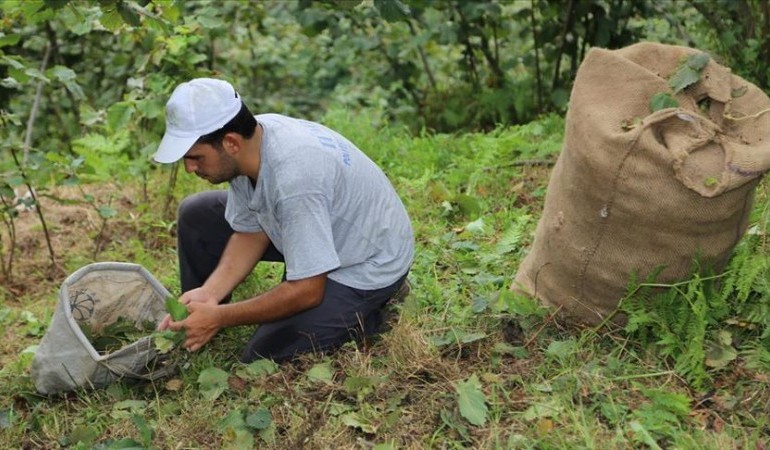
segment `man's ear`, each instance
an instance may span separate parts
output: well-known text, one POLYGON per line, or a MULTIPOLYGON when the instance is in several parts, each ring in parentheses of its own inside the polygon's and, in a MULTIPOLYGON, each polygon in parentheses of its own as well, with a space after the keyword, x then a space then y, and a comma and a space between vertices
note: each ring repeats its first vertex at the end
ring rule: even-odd
POLYGON ((242 137, 238 133, 230 132, 225 134, 222 141, 222 145, 226 152, 232 156, 238 153, 242 146, 242 137))

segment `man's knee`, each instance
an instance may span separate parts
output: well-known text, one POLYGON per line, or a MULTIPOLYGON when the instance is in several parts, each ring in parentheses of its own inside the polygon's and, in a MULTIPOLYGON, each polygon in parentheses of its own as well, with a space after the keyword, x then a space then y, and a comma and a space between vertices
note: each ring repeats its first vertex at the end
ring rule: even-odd
POLYGON ((198 218, 207 210, 211 209, 211 204, 215 197, 208 194, 208 192, 200 192, 186 197, 180 202, 177 213, 178 221, 180 222, 189 223, 196 220, 198 218))

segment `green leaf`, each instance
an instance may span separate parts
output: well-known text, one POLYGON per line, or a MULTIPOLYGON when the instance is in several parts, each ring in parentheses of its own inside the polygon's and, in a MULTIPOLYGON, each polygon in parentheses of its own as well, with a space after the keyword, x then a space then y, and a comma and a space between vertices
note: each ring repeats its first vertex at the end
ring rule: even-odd
POLYGON ((200 372, 198 379, 199 387, 202 395, 209 400, 216 400, 228 387, 228 373, 223 370, 218 368, 210 367, 200 372))
POLYGON ((115 209, 105 205, 103 205, 98 207, 98 210, 100 217, 107 219, 107 218, 111 218, 117 216, 117 212, 115 209))
POLYGON ((225 25, 220 15, 218 8, 214 7, 207 7, 200 9, 198 15, 193 18, 204 28, 207 29, 214 29, 223 27, 225 25))
POLYGON ((700 75, 698 71, 686 66, 684 66, 677 71, 669 80, 669 86, 673 89, 674 93, 677 93, 689 86, 699 81, 700 75))
POLYGON ((469 223, 465 226, 465 230, 473 234, 483 234, 485 231, 484 222, 483 218, 479 218, 474 221, 469 223))
POLYGON ((453 202, 457 204, 460 211, 464 214, 470 216, 476 216, 481 212, 482 208, 480 203, 478 199, 472 196, 465 194, 459 194, 454 197, 453 202))
POLYGON ((180 321, 185 319, 189 314, 186 306, 179 302, 178 298, 172 297, 168 297, 165 302, 165 307, 167 311, 171 316, 174 321, 180 321))
POLYGON ((95 110, 94 108, 89 105, 85 103, 81 103, 79 109, 80 124, 87 126, 91 126, 96 124, 104 120, 104 112, 95 110))
POLYGON ((481 384, 476 374, 473 374, 467 381, 457 383, 456 388, 457 398, 460 414, 470 423, 477 426, 483 426, 486 422, 488 413, 488 409, 485 396, 481 389, 481 384))
POLYGON ((638 421, 634 420, 629 423, 630 428, 633 433, 634 440, 643 442, 652 449, 660 450, 661 448, 646 428, 638 421))
POLYGON ((707 64, 710 58, 706 53, 699 53, 694 55, 689 56, 686 60, 669 79, 669 85, 673 90, 675 94, 700 80, 700 73, 707 64))
POLYGON ((466 344, 481 340, 487 337, 487 334, 483 332, 477 332, 473 333, 466 333, 461 336, 460 337, 460 342, 466 344))
POLYGON ((157 5, 160 9, 162 17, 172 23, 177 22, 181 15, 180 11, 176 4, 176 1, 172 0, 154 0, 153 3, 157 5))
POLYGON ((686 61, 686 66, 691 68, 699 72, 703 70, 706 66, 711 58, 708 54, 702 52, 689 56, 686 61))
POLYGON ((139 16, 135 10, 129 6, 126 2, 122 1, 118 1, 117 5, 117 9, 124 22, 134 27, 140 26, 140 20, 139 16))
POLYGON ((270 375, 277 371, 277 366, 275 362, 271 360, 267 359, 259 359, 249 364, 244 368, 242 372, 253 377, 260 377, 270 375))
POLYGON ((254 448, 254 438, 243 417, 242 411, 238 409, 230 412, 219 424, 218 427, 221 431, 223 435, 223 449, 239 449, 254 448))
POLYGON ((44 1, 21 1, 18 2, 24 18, 28 24, 36 24, 51 19, 54 15, 54 11, 48 8, 44 1))
POLYGON ((99 19, 99 21, 108 31, 113 32, 117 31, 123 24, 123 20, 120 14, 117 9, 114 5, 109 7, 102 7, 102 15, 99 19))
POLYGON ((57 19, 62 21, 66 28, 71 32, 79 36, 82 36, 91 32, 96 18, 98 18, 99 10, 95 8, 87 9, 79 8, 72 6, 73 7, 63 9, 57 12, 57 19))
POLYGON ((95 427, 91 427, 86 425, 79 425, 72 430, 67 437, 70 444, 74 444, 81 443, 88 445, 92 444, 96 439, 100 435, 98 431, 95 427))
POLYGON ((544 402, 534 403, 525 410, 522 416, 524 420, 531 421, 544 418, 557 416, 555 415, 562 411, 563 407, 559 405, 554 401, 549 402, 544 402))
POLYGON ((628 413, 628 407, 623 404, 610 401, 611 402, 601 402, 600 411, 603 417, 608 420, 611 424, 615 425, 622 421, 628 413))
POLYGON ((142 416, 135 414, 132 419, 138 430, 141 438, 146 447, 150 445, 154 436, 154 430, 150 427, 142 416))
POLYGON ((129 122, 133 112, 133 108, 129 102, 117 102, 109 107, 107 111, 107 123, 111 130, 118 130, 125 127, 129 122))
POLYGON ((393 22, 399 20, 408 19, 411 13, 409 7, 399 0, 374 0, 374 5, 379 12, 382 18, 389 22, 393 22))
POLYGON ((471 310, 477 314, 485 311, 489 306, 489 300, 481 296, 477 296, 473 298, 472 306, 471 310))
POLYGON ((11 200, 14 198, 15 194, 12 187, 6 182, 2 181, 4 182, 0 182, 0 196, 5 197, 11 200))
POLYGON ((8 46, 16 45, 19 41, 21 36, 18 34, 11 34, 9 35, 3 35, 0 39, 0 48, 8 46))
POLYGON ((679 106, 678 101, 675 99, 668 93, 659 92, 652 96, 650 103, 650 108, 652 112, 655 112, 664 109, 671 108, 675 108, 679 106))
POLYGON ((165 331, 158 332, 153 335, 153 342, 155 347, 161 354, 165 354, 172 350, 182 340, 176 337, 185 335, 181 332, 177 332, 170 330, 163 330, 165 331))
POLYGON ((341 418, 343 423, 348 426, 359 429, 365 433, 371 434, 375 434, 377 430, 377 425, 370 419, 357 412, 353 412, 345 414, 341 418))
POLYGON ((119 401, 113 405, 113 412, 118 411, 125 411, 134 414, 143 413, 147 406, 147 402, 142 400, 138 400, 126 399, 128 400, 119 401))
POLYGON ((529 230, 526 226, 530 216, 524 215, 517 218, 516 222, 507 228, 500 237, 495 249, 495 252, 500 255, 512 252, 518 248, 522 237, 524 236, 525 230, 529 230))
POLYGON ((399 448, 395 442, 393 441, 388 441, 390 442, 385 442, 377 444, 372 447, 373 450, 396 450, 399 448))
POLYGON ((548 355, 561 360, 573 354, 577 349, 577 343, 572 339, 564 341, 552 341, 549 345, 545 353, 548 355))
POLYGON ((123 438, 116 441, 110 442, 106 449, 111 450, 144 450, 146 447, 132 438, 123 438))
POLYGON ((50 78, 56 79, 63 82, 75 80, 77 75, 73 70, 65 66, 57 65, 52 67, 46 71, 47 76, 50 78))
POLYGON ((732 343, 733 340, 732 335, 729 331, 720 330, 715 341, 706 343, 705 364, 709 367, 720 369, 728 365, 729 363, 737 358, 738 354, 732 343))
POLYGON ((333 379, 333 372, 331 367, 329 363, 318 363, 308 370, 307 376, 309 380, 318 382, 331 383, 333 379))
POLYGON ((254 444, 254 437, 248 429, 238 428, 228 428, 225 432, 223 438, 224 444, 222 448, 225 450, 236 450, 256 448, 254 444))
POLYGON ((251 413, 247 415, 245 421, 247 426, 253 429, 258 430, 263 430, 269 427, 272 422, 271 414, 269 410, 265 408, 259 408, 251 413))
POLYGON ((229 412, 226 416, 222 418, 218 424, 217 428, 223 432, 229 428, 239 428, 241 429, 246 428, 246 424, 244 420, 243 413, 241 409, 236 409, 229 412))

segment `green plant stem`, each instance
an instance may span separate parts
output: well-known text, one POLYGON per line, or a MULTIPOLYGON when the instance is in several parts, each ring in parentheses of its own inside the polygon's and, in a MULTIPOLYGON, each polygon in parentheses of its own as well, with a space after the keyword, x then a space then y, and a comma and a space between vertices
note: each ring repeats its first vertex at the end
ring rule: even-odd
MULTIPOLYGON (((4 258, 3 245, 1 238, 0 240, 0 268, 2 271, 3 278, 7 281, 11 281, 12 277, 12 270, 16 247, 16 234, 15 223, 12 215, 10 214, 2 214, 3 222, 8 230, 9 236, 8 260, 7 265, 4 258)), ((4 196, 0 193, 0 200, 7 212, 13 207, 4 196)))
MULTIPOLYGON (((26 164, 28 157, 29 151, 31 147, 32 135, 42 94, 43 81, 38 81, 32 106, 28 120, 23 147, 23 153, 22 162, 26 164)), ((53 45, 49 42, 46 47, 43 59, 41 63, 40 70, 41 74, 45 72, 53 45)))
MULTIPOLYGON (((51 274, 53 275, 56 269, 56 260, 48 228, 42 211, 42 207, 38 200, 37 196, 27 175, 19 159, 15 149, 11 146, 9 149, 15 164, 23 180, 25 185, 29 191, 35 206, 35 210, 40 220, 49 253, 49 255, 51 262, 51 274)), ((8 126, 5 122, 4 118, 0 118, 4 127, 8 126)), ((30 123, 29 126, 34 125, 30 123)))
POLYGON ((633 375, 629 375, 607 378, 607 381, 623 381, 637 379, 651 378, 669 375, 676 375, 676 374, 673 370, 664 371, 651 373, 633 375))

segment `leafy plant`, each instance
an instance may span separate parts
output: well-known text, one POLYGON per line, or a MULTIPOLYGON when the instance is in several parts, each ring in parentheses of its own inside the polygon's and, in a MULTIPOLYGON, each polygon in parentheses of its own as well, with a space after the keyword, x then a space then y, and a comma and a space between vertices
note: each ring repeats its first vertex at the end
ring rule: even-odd
POLYGON ((687 419, 688 415, 691 411, 689 398, 682 394, 663 390, 642 388, 642 392, 648 399, 631 413, 631 419, 629 426, 634 441, 645 444, 653 448, 661 448, 658 444, 658 439, 674 437, 682 421, 687 419))
MULTIPOLYGON (((156 331, 153 335, 155 347, 163 354, 168 353, 184 341, 185 337, 185 330, 175 331, 169 329, 161 331, 156 331)), ((165 302, 165 306, 166 310, 174 321, 180 321, 185 319, 189 314, 187 307, 174 297, 168 297, 165 302)))
POLYGON ((757 239, 747 239, 739 244, 726 271, 718 275, 701 274, 696 264, 692 278, 686 281, 670 285, 654 283, 655 273, 647 281, 631 286, 629 295, 621 302, 621 310, 628 314, 628 323, 624 329, 642 345, 651 345, 662 356, 671 358, 677 371, 698 389, 707 389, 710 385, 715 371, 723 369, 734 362, 738 353, 745 352, 750 355, 749 364, 762 366, 763 352, 755 352, 758 342, 770 343, 767 322, 770 318, 770 269, 761 247, 752 247, 758 244, 757 239))
POLYGON ((709 54, 704 53, 696 53, 687 57, 677 69, 669 78, 668 83, 675 94, 699 81, 702 71, 710 60, 709 54))
POLYGON ((456 385, 457 401, 460 413, 471 425, 482 426, 486 423, 488 414, 488 408, 486 404, 486 398, 481 389, 481 385, 477 376, 474 373, 469 379, 456 385))
POLYGON ((174 321, 180 321, 185 319, 189 315, 188 310, 186 306, 180 302, 177 298, 173 297, 168 297, 165 302, 165 307, 167 311, 171 317, 174 321))
POLYGON ((91 343, 96 351, 102 354, 107 354, 120 349, 125 346, 135 342, 144 337, 151 335, 156 327, 155 322, 149 321, 137 325, 134 321, 120 316, 117 320, 105 326, 95 329, 88 323, 84 323, 80 324, 80 328, 91 343))
MULTIPOLYGON (((702 71, 711 59, 707 53, 695 53, 685 58, 678 67, 676 71, 669 76, 668 80, 668 84, 674 94, 676 94, 700 80, 702 71)), ((650 100, 650 110, 653 112, 668 108, 675 108, 679 106, 678 102, 669 92, 660 92, 653 95, 650 100)))
POLYGON ((198 377, 198 382, 201 393, 206 400, 215 400, 228 389, 228 373, 221 369, 214 367, 210 367, 201 371, 198 377))

